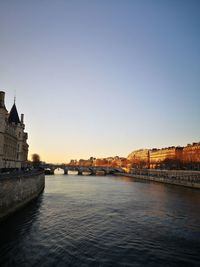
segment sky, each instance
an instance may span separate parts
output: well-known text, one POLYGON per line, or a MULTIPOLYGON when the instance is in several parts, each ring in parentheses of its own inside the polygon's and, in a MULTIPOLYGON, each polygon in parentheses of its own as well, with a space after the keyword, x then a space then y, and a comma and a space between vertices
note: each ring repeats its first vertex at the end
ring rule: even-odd
POLYGON ((200 15, 200 1, 196 0, 84 0, 36 0, 32 1, 22 0, 0 0, 0 89, 6 93, 6 108, 10 109, 16 94, 16 104, 19 114, 24 113, 26 129, 29 136, 29 158, 34 153, 38 153, 43 161, 50 162, 68 162, 72 159, 88 158, 92 156, 97 157, 120 156, 125 157, 134 150, 145 148, 158 148, 182 145, 200 141, 200 15))

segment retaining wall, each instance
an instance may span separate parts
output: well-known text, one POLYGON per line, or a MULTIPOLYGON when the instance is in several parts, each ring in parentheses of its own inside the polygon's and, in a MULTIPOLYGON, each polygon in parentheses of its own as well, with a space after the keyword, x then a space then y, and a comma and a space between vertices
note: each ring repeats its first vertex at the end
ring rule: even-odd
POLYGON ((0 175, 0 220, 4 218, 17 210, 38 196, 44 189, 45 183, 45 179, 44 172, 38 171, 29 171, 27 172, 23 172, 9 173, 0 175))
POLYGON ((193 188, 197 188, 200 189, 200 172, 198 171, 167 171, 167 170, 155 172, 146 170, 140 170, 142 171, 137 171, 137 173, 127 173, 115 174, 117 175, 131 177, 133 178, 146 180, 164 183, 182 186, 193 188))

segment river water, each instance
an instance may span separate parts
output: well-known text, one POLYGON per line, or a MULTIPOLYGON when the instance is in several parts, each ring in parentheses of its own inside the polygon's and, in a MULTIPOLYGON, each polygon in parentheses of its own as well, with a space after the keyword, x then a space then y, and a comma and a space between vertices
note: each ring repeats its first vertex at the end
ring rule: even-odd
POLYGON ((200 266, 200 191, 198 190, 150 182, 146 182, 124 177, 75 176, 71 175, 46 176, 46 187, 42 195, 35 201, 16 213, 0 224, 0 266, 79 266, 153 266, 200 266))

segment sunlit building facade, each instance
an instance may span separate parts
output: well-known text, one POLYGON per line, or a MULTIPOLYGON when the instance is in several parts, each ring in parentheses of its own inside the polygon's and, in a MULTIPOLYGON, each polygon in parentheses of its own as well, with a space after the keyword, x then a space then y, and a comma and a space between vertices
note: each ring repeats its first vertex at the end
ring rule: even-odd
POLYGON ((185 148, 184 146, 182 158, 183 162, 186 166, 194 167, 195 168, 200 169, 200 142, 196 143, 188 144, 185 148))
POLYGON ((177 147, 171 146, 173 147, 169 147, 160 149, 151 149, 149 153, 150 155, 150 168, 152 168, 161 167, 162 165, 166 165, 167 161, 170 162, 175 161, 181 161, 182 159, 182 155, 183 147, 177 147))
POLYGON ((175 146, 165 148, 157 149, 159 148, 147 149, 142 149, 134 151, 128 155, 128 159, 131 163, 131 167, 136 168, 148 168, 155 169, 153 168, 170 169, 195 169, 200 170, 200 142, 197 143, 189 144, 185 147, 175 146))
POLYGON ((132 166, 132 167, 139 168, 149 168, 149 160, 150 162, 149 155, 149 150, 147 149, 141 149, 139 150, 133 151, 132 153, 128 155, 128 160, 131 162, 132 166))

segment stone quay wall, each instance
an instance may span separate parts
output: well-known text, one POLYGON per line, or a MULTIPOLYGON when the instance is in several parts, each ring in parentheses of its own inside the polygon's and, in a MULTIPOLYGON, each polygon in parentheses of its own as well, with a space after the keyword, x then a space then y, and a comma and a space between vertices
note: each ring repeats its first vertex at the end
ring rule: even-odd
POLYGON ((175 185, 183 186, 192 188, 196 188, 200 189, 200 171, 189 171, 169 170, 157 170, 145 169, 141 170, 137 169, 133 171, 131 172, 133 173, 125 173, 115 174, 117 175, 130 177, 134 178, 147 180, 170 184, 175 185))
POLYGON ((0 177, 0 221, 6 217, 25 205, 29 202, 35 198, 39 196, 40 193, 44 190, 45 182, 45 177, 43 171, 33 170, 34 171, 21 172, 1 174, 0 177))

